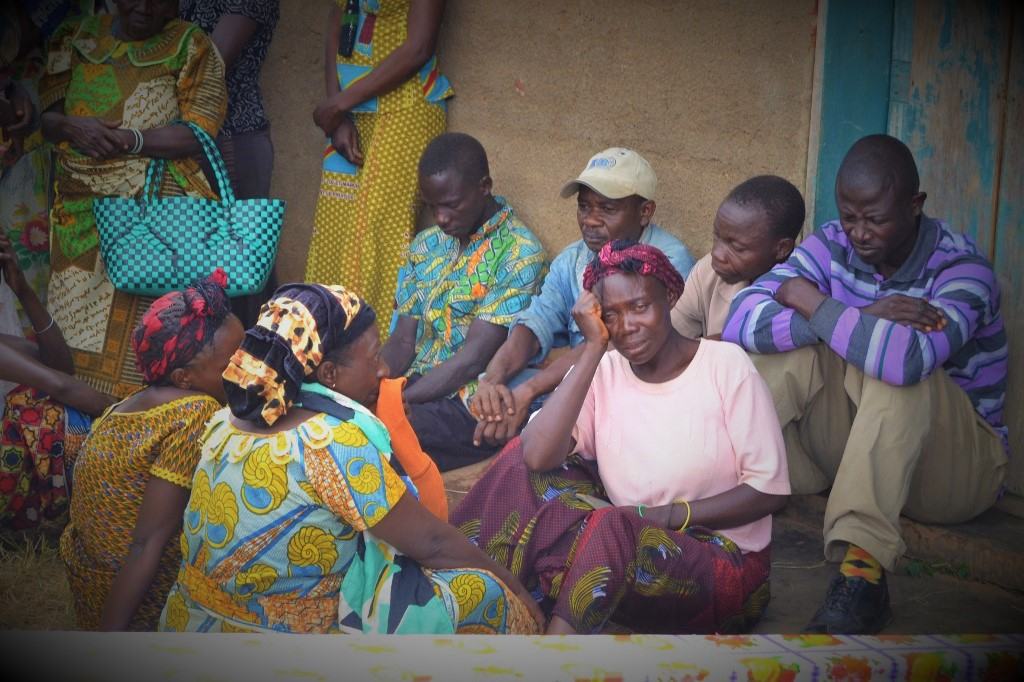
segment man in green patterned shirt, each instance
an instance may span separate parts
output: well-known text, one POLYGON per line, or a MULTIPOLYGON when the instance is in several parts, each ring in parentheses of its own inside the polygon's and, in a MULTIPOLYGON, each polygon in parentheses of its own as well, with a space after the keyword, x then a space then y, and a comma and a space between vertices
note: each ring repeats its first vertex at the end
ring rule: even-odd
POLYGON ((437 223, 412 240, 403 277, 396 294, 397 324, 381 351, 391 370, 390 377, 409 376, 403 395, 409 406, 409 418, 423 448, 443 471, 467 465, 493 455, 496 447, 471 443, 476 421, 464 403, 475 387, 476 380, 506 338, 515 316, 527 307, 540 286, 549 264, 540 242, 516 216, 503 198, 492 195, 492 184, 485 150, 475 138, 461 133, 446 133, 434 139, 425 149, 418 166, 420 195, 437 223))

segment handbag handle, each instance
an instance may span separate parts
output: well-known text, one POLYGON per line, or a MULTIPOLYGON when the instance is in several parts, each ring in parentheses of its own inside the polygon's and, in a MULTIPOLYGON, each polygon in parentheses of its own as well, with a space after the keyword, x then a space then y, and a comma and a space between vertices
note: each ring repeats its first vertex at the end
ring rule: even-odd
MULTIPOLYGON (((226 213, 232 209, 235 203, 235 199, 228 176, 227 170, 222 157, 212 137, 203 129, 193 122, 175 121, 174 124, 188 126, 199 140, 216 178, 218 194, 226 213)), ((143 204, 148 204, 159 197, 163 177, 166 166, 166 159, 154 157, 148 167, 145 185, 140 199, 143 204)))

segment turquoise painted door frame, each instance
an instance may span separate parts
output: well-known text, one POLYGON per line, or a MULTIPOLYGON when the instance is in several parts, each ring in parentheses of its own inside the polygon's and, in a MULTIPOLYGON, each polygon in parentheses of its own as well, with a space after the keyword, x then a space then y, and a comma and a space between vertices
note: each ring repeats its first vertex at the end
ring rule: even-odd
POLYGON ((1004 154, 1014 11, 1010 0, 831 0, 827 1, 820 100, 820 114, 813 214, 815 226, 835 217, 834 182, 841 159, 852 143, 865 134, 888 132, 904 141, 913 151, 921 173, 921 188, 930 194, 924 210, 973 237, 982 251, 994 260, 1004 154))
POLYGON ((834 191, 835 179, 841 160, 851 145, 862 136, 874 133, 884 133, 888 130, 893 34, 894 0, 829 0, 825 20, 824 55, 821 82, 820 128, 815 198, 813 209, 814 226, 820 225, 836 217, 834 191))

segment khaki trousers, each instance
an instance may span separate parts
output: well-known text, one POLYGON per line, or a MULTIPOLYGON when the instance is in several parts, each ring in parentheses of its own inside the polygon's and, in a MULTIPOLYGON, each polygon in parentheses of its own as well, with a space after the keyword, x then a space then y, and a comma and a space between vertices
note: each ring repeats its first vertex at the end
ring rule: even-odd
POLYGON ((842 560, 848 542, 865 549, 891 572, 906 549, 899 528, 899 514, 927 523, 957 523, 967 521, 990 507, 996 501, 1006 475, 1007 457, 998 433, 976 413, 966 393, 941 370, 917 385, 893 386, 866 375, 822 343, 780 354, 750 355, 772 393, 786 445, 793 494, 814 494, 831 487, 824 520, 825 557, 832 562, 842 560))

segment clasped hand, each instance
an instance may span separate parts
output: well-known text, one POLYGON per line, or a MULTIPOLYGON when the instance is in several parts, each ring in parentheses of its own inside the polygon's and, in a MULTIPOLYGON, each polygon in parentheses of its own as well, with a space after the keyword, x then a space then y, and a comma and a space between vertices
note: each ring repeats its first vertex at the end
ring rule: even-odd
POLYGON ((103 119, 95 117, 68 116, 65 131, 67 139, 72 148, 82 154, 95 159, 104 160, 123 155, 127 152, 131 143, 128 139, 130 133, 120 127, 122 122, 119 120, 103 119))
POLYGON ((925 299, 899 294, 892 294, 860 309, 861 311, 900 324, 912 327, 918 331, 928 333, 935 331, 941 331, 947 325, 947 319, 943 311, 929 302, 925 299))
POLYGON ((334 131, 331 135, 331 142, 336 151, 350 162, 357 166, 363 166, 363 154, 360 147, 359 134, 354 122, 349 117, 345 117, 342 122, 334 131))
MULTIPOLYGON (((928 333, 943 330, 948 321, 942 309, 935 306, 926 299, 895 293, 875 301, 867 306, 859 308, 860 312, 876 316, 891 322, 911 327, 920 332, 928 333)), ((802 313, 816 306, 815 299, 823 297, 814 283, 807 279, 799 276, 787 280, 780 285, 775 294, 776 301, 785 306, 796 309, 802 313)))
POLYGON ((500 445, 510 440, 518 433, 520 427, 526 419, 532 399, 528 392, 521 387, 510 389, 507 385, 493 383, 481 378, 476 391, 470 400, 470 410, 479 420, 473 435, 473 442, 477 447, 483 443, 492 446, 500 445))
POLYGON ((349 111, 339 110, 336 106, 332 96, 328 96, 314 109, 313 118, 315 123, 325 134, 330 135, 347 119, 349 119, 349 111))

